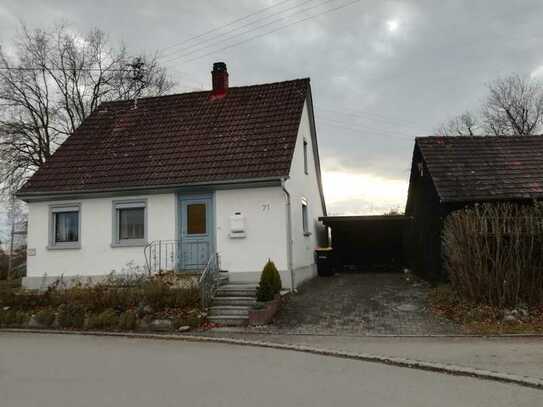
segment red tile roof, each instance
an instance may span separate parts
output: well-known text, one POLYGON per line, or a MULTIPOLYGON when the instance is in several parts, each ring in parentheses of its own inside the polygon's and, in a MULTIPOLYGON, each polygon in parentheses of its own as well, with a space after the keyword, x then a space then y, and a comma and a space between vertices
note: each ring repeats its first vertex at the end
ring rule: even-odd
POLYGON ((231 87, 224 98, 209 101, 210 91, 197 92, 139 99, 135 110, 133 101, 108 102, 99 106, 19 191, 20 195, 40 193, 105 191, 129 188, 175 186, 188 184, 288 176, 303 108, 309 89, 309 78, 252 86, 231 87))
POLYGON ((441 201, 446 202, 497 200, 543 199, 543 136, 505 137, 489 137, 422 137, 416 139, 416 144, 420 149, 441 201))

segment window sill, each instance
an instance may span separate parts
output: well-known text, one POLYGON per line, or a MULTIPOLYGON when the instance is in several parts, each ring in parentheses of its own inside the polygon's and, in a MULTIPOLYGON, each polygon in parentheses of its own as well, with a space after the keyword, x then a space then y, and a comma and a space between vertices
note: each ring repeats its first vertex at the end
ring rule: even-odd
POLYGON ((81 244, 79 243, 75 243, 73 244, 63 244, 49 245, 47 246, 47 250, 66 250, 81 249, 81 244))
POLYGON ((133 241, 121 241, 112 243, 111 246, 112 248, 127 247, 143 247, 147 245, 148 243, 147 241, 139 240, 135 240, 133 241))
POLYGON ((306 237, 308 237, 312 235, 312 233, 310 232, 305 232, 302 234, 306 237))

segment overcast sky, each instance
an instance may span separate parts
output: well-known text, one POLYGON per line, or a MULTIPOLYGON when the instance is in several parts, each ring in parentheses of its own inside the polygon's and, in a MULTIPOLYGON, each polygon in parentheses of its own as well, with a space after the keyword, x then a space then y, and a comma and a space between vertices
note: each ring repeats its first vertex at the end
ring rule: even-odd
POLYGON ((429 135, 439 124, 460 112, 477 107, 485 93, 485 84, 494 78, 514 72, 543 77, 543 0, 359 1, 340 9, 328 11, 346 5, 354 0, 252 0, 230 1, 219 0, 103 1, 2 0, 0 4, 0 43, 8 47, 22 20, 30 27, 44 27, 64 20, 75 29, 85 31, 96 26, 107 32, 114 43, 124 42, 133 54, 162 50, 163 60, 173 79, 179 83, 178 92, 210 87, 210 69, 214 61, 226 61, 232 86, 284 80, 310 76, 316 112, 317 128, 327 204, 330 213, 378 213, 393 208, 404 209, 414 135, 429 135), (232 21, 273 5, 267 11, 228 25, 232 21), (223 31, 216 31, 186 43, 187 39, 219 27, 223 31))

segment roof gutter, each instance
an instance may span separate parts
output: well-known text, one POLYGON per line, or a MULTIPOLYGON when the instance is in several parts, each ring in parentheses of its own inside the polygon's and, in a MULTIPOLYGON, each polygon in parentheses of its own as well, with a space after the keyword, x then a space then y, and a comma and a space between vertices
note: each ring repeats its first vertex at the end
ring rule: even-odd
POLYGON ((295 293, 295 279, 292 260, 293 256, 292 226, 291 207, 291 196, 289 192, 286 188, 285 183, 286 179, 281 179, 281 187, 285 195, 286 199, 286 228, 287 250, 287 268, 290 275, 291 291, 295 293))
POLYGON ((108 196, 123 195, 146 193, 160 193, 177 192, 184 189, 188 189, 192 191, 195 189, 222 189, 241 188, 259 186, 276 186, 280 185, 282 178, 278 177, 262 177, 258 178, 251 178, 228 180, 213 181, 193 183, 168 185, 126 187, 95 189, 90 189, 83 191, 74 190, 70 191, 57 191, 23 192, 17 193, 16 197, 24 201, 38 201, 68 199, 104 197, 108 196))

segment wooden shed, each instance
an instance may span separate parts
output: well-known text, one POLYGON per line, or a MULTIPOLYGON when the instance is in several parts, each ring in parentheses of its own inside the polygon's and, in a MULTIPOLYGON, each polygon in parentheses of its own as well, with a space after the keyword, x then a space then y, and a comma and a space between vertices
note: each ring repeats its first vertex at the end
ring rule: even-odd
POLYGON ((417 273, 432 279, 447 279, 442 264, 442 230, 445 218, 453 211, 476 203, 491 202, 503 202, 528 203, 543 199, 543 136, 503 137, 416 137, 412 161, 407 203, 405 214, 413 219, 407 227, 405 237, 405 252, 408 263, 417 273))

